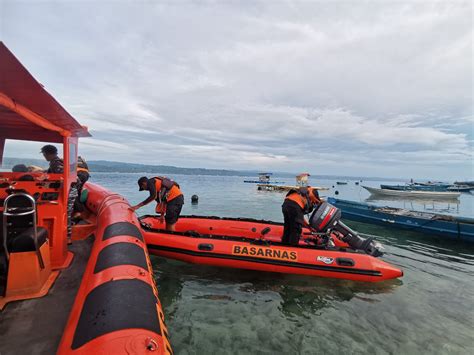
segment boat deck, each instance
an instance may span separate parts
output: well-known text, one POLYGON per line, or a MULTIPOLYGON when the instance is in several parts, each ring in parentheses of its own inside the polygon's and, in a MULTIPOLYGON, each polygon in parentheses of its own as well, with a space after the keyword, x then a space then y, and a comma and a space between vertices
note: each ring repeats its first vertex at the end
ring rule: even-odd
MULTIPOLYGON (((262 184, 258 184, 257 187, 258 190, 275 191, 288 191, 296 189, 300 188, 298 187, 300 186, 288 185, 282 185, 262 184)), ((329 188, 323 187, 313 187, 314 189, 322 191, 329 190, 329 188)))
POLYGON ((87 239, 82 241, 76 241, 70 246, 69 250, 74 253, 74 258, 70 267, 62 271, 55 283, 46 297, 10 303, 0 313, 0 355, 20 354, 55 354, 58 346, 85 269, 93 242, 93 237, 87 239))

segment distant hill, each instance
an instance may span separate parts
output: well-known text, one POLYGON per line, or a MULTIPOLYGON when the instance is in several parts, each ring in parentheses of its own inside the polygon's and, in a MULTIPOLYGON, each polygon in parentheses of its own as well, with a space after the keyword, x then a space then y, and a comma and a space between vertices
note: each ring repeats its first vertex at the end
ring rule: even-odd
POLYGON ((43 159, 39 159, 19 158, 14 158, 4 157, 2 167, 5 169, 10 169, 14 166, 18 164, 23 164, 28 166, 31 165, 40 166, 38 167, 46 168, 48 167, 48 163, 43 159))
MULTIPOLYGON (((88 165, 91 172, 108 172, 137 173, 160 174, 167 174, 172 175, 176 174, 191 175, 204 175, 227 176, 250 176, 257 175, 258 171, 244 171, 220 169, 192 168, 187 168, 162 165, 150 165, 99 160, 97 161, 87 161, 88 165)), ((15 164, 35 165, 45 168, 49 165, 42 159, 35 159, 19 158, 5 157, 3 163, 3 169, 11 169, 15 164)), ((276 176, 285 177, 293 177, 296 175, 292 173, 277 173, 276 176)))
MULTIPOLYGON (((228 176, 241 176, 256 175, 258 172, 220 169, 192 168, 187 168, 163 165, 152 165, 129 163, 106 161, 101 160, 99 161, 88 161, 88 164, 91 171, 104 172, 114 172, 135 173, 164 174, 175 175, 173 174, 194 175, 205 175, 228 176)), ((288 176, 293 176, 293 174, 288 174, 288 176)))
MULTIPOLYGON (((252 170, 241 170, 217 169, 195 168, 189 168, 161 165, 152 165, 99 160, 87 162, 92 173, 97 172, 139 173, 148 174, 153 174, 174 175, 178 174, 187 175, 202 175, 225 176, 256 176, 260 171, 252 170)), ((15 164, 35 165, 45 168, 49 165, 42 159, 15 158, 5 157, 3 161, 3 168, 10 170, 15 164)), ((312 180, 317 182, 317 179, 344 180, 379 180, 398 181, 409 180, 401 178, 389 178, 367 177, 348 176, 326 175, 313 175, 312 180)), ((285 172, 274 172, 272 177, 279 178, 294 178, 296 174, 285 172)))

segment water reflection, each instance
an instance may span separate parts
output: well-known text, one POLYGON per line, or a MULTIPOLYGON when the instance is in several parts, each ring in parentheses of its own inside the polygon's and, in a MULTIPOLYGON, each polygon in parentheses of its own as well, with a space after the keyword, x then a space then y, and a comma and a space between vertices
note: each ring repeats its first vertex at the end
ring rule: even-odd
POLYGON ((200 265, 196 267, 195 265, 153 257, 153 263, 159 287, 160 296, 163 307, 172 318, 175 305, 183 298, 182 293, 184 288, 191 292, 187 299, 191 298, 192 302, 202 304, 215 304, 215 308, 230 303, 250 303, 256 306, 270 302, 274 302, 285 317, 308 317, 319 314, 324 308, 333 308, 336 303, 351 301, 353 298, 370 303, 375 303, 379 302, 377 295, 390 293, 403 284, 402 280, 392 280, 376 283, 364 283, 345 280, 330 279, 246 270, 238 270, 200 265))
POLYGON ((283 280, 272 285, 266 285, 261 283, 247 284, 242 290, 256 293, 270 290, 277 293, 281 297, 280 310, 286 317, 309 317, 312 315, 319 315, 324 308, 334 308, 337 303, 350 301, 354 298, 369 303, 376 303, 381 301, 373 295, 392 293, 399 286, 403 285, 402 280, 390 280, 386 282, 376 283, 359 283, 346 280, 340 280, 315 278, 309 278, 289 275, 281 277, 283 280))

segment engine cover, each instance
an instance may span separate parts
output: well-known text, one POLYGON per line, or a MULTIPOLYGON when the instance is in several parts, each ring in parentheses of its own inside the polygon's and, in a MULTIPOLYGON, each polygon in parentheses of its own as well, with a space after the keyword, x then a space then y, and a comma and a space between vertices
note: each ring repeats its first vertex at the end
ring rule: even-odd
POLYGON ((309 220, 310 226, 318 232, 323 233, 327 232, 335 226, 341 217, 341 210, 327 202, 322 202, 312 214, 309 220))

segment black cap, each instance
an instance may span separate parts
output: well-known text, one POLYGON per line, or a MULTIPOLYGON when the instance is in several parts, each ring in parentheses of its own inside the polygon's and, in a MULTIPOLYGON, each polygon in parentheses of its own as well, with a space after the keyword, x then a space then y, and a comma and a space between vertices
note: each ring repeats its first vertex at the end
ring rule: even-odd
POLYGON ((147 182, 148 182, 148 178, 144 176, 142 178, 141 176, 138 180, 139 190, 140 191, 144 190, 141 186, 142 183, 147 182))
POLYGON ((53 145, 46 145, 41 148, 41 153, 48 154, 56 154, 58 153, 58 149, 53 145))

